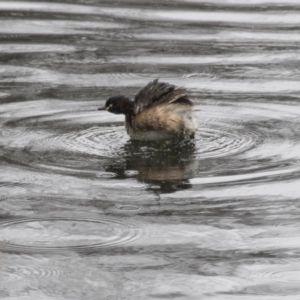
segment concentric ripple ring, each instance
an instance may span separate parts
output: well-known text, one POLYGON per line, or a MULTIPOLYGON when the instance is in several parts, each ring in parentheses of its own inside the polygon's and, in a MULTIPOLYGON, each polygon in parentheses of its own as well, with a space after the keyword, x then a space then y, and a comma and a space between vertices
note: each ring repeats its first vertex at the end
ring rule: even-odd
POLYGON ((138 223, 127 219, 123 220, 115 218, 101 217, 100 219, 63 217, 37 218, 21 218, 8 220, 0 222, 0 251, 23 253, 40 252, 53 252, 66 250, 73 251, 86 252, 95 251, 101 248, 116 247, 121 246, 134 241, 140 236, 141 231, 138 223), (16 225, 18 234, 13 235, 16 225), (64 222, 63 226, 56 224, 64 222), (24 234, 20 236, 20 229, 24 234), (80 235, 80 229, 82 232, 80 235))

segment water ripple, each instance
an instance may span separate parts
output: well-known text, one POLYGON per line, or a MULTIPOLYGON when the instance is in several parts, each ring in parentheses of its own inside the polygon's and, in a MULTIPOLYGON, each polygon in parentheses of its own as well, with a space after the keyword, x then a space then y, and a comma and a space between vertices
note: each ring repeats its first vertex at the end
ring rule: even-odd
POLYGON ((263 172, 256 171, 255 173, 253 169, 251 174, 228 175, 226 176, 215 176, 208 178, 207 177, 203 178, 194 178, 190 180, 190 183, 195 184, 200 184, 227 183, 232 183, 240 181, 240 182, 245 181, 252 181, 256 179, 266 179, 273 180, 277 178, 282 178, 282 176, 292 176, 294 177, 299 176, 300 172, 300 166, 296 167, 284 168, 281 168, 277 170, 271 170, 273 169, 263 172))
POLYGON ((18 11, 31 11, 53 13, 57 12, 69 14, 91 14, 107 16, 118 18, 124 18, 134 20, 162 21, 183 22, 209 22, 228 23, 269 24, 291 25, 300 24, 300 20, 299 13, 295 12, 288 12, 284 14, 276 13, 269 14, 262 12, 244 12, 210 11, 180 10, 173 9, 165 10, 144 9, 134 8, 128 8, 102 7, 82 5, 74 5, 58 3, 33 3, 27 2, 25 3, 16 1, 12 2, 3 1, 1 4, 1 10, 18 11))
POLYGON ((88 129, 80 131, 69 132, 61 135, 55 135, 51 137, 44 140, 38 141, 39 146, 46 147, 50 147, 54 149, 63 149, 67 151, 90 154, 107 157, 114 157, 120 150, 120 146, 125 143, 128 139, 125 132, 124 126, 112 126, 110 127, 92 127, 88 129))
POLYGON ((106 210, 107 213, 130 215, 136 214, 140 213, 144 211, 144 208, 140 206, 134 205, 126 205, 118 204, 106 210))
POLYGON ((235 53, 231 55, 186 55, 166 55, 161 56, 157 55, 147 56, 141 56, 135 57, 131 56, 115 57, 108 57, 109 62, 114 63, 141 64, 159 64, 168 65, 172 64, 176 65, 189 64, 217 64, 221 65, 238 64, 265 64, 285 62, 292 61, 299 61, 299 51, 291 51, 287 52, 275 51, 269 52, 265 52, 255 53, 235 53))
POLYGON ((49 278, 53 278, 61 276, 64 274, 63 270, 56 266, 38 265, 33 265, 31 266, 11 266, 3 268, 0 272, 0 276, 1 282, 5 282, 12 281, 28 279, 48 280, 49 278))
POLYGON ((138 222, 127 219, 120 219, 102 216, 97 219, 57 217, 41 218, 18 218, 0 222, 0 247, 1 251, 17 253, 29 253, 70 251, 85 252, 97 251, 102 248, 123 246, 136 240, 143 234, 141 226, 138 222), (22 235, 18 234, 22 231, 22 235))
MULTIPOLYGON (((261 69, 243 69, 242 71, 235 68, 235 72, 241 77, 248 71, 250 76, 246 79, 241 79, 238 77, 234 79, 219 79, 219 76, 208 76, 208 75, 193 77, 186 76, 183 81, 182 76, 167 74, 163 80, 179 86, 184 85, 187 89, 200 92, 213 93, 241 93, 266 94, 299 92, 300 88, 298 82, 298 77, 293 73, 283 80, 276 80, 270 71, 260 74, 261 69), (255 72, 256 78, 251 78, 255 72)), ((62 73, 55 71, 24 67, 4 66, 0 72, 0 82, 5 83, 39 83, 57 85, 61 86, 66 85, 77 87, 113 87, 116 89, 121 88, 135 87, 136 90, 145 85, 149 80, 145 80, 145 76, 138 74, 135 79, 133 75, 100 73, 96 74, 75 74, 69 73, 67 77, 62 73), (2 76, 1 71, 6 75, 2 76)), ((134 64, 136 68, 138 64, 147 64, 170 65, 174 72, 177 68, 177 65, 186 65, 190 66, 201 65, 216 65, 249 64, 254 65, 258 64, 260 59, 262 64, 273 63, 284 62, 290 63, 299 61, 299 53, 290 53, 275 55, 266 53, 263 55, 254 55, 250 54, 248 62, 238 55, 235 57, 229 58, 224 56, 220 57, 182 56, 162 57, 157 56, 145 57, 108 57, 108 62, 112 64, 134 64)), ((108 63, 102 59, 85 62, 95 64, 108 63)), ((159 74, 152 75, 148 78, 158 78, 159 74)))
POLYGON ((44 43, 40 45, 41 44, 32 44, 32 43, 27 45, 21 44, 9 44, 8 43, 0 45, 0 53, 22 53, 43 52, 71 52, 76 50, 77 48, 73 46, 69 45, 57 44, 48 44, 44 43))
POLYGON ((111 114, 86 113, 82 114, 57 110, 52 113, 39 117, 26 115, 26 118, 14 121, 14 127, 4 126, 0 132, 0 140, 9 145, 10 150, 2 153, 11 161, 19 162, 31 168, 34 167, 52 172, 76 175, 93 176, 101 180, 119 177, 134 177, 141 181, 153 184, 159 180, 170 180, 191 179, 184 184, 212 184, 246 182, 261 180, 277 180, 283 176, 287 178, 295 177, 299 172, 299 146, 296 141, 299 127, 296 122, 298 117, 298 112, 290 105, 285 105, 262 103, 250 103, 246 102, 238 104, 223 101, 222 106, 217 101, 195 106, 200 125, 195 140, 195 149, 190 149, 185 158, 181 155, 182 163, 178 165, 179 157, 168 154, 166 149, 162 149, 159 159, 157 150, 151 150, 151 147, 132 148, 123 124, 118 126, 119 117, 111 114), (86 129, 70 130, 80 119, 86 129), (45 124, 42 131, 38 131, 31 125, 38 120, 40 124, 45 124), (53 130, 58 122, 62 131, 51 133, 47 130, 53 130), (96 123, 99 119, 99 127, 90 127, 87 125, 96 123), (100 166, 104 166, 106 170, 99 171, 100 166), (131 173, 126 172, 126 167, 130 167, 131 173), (156 161, 152 161, 150 157, 156 157, 156 161), (107 158, 117 159, 109 162, 107 158), (228 165, 228 159, 234 160, 228 165), (222 171, 226 168, 226 174, 222 171), (218 159, 218 163, 213 162, 218 159))
POLYGON ((261 283, 271 283, 269 282, 279 283, 292 284, 299 285, 300 281, 300 267, 298 261, 293 264, 285 264, 263 265, 258 264, 250 266, 252 265, 245 266, 239 270, 239 274, 251 280, 251 281, 255 281, 261 283))
POLYGON ((190 31, 186 31, 179 33, 162 32, 152 33, 154 32, 146 33, 136 33, 127 38, 134 38, 138 40, 154 40, 161 41, 159 40, 180 41, 200 41, 205 42, 209 41, 228 42, 232 42, 239 43, 246 42, 250 44, 261 42, 285 43, 292 43, 299 42, 300 40, 299 32, 291 32, 289 31, 288 35, 286 32, 270 31, 266 31, 262 30, 259 32, 253 32, 238 30, 231 30, 231 31, 223 29, 222 31, 204 32, 200 34, 194 33, 190 31))
POLYGON ((0 33, 9 35, 10 34, 29 34, 52 35, 89 34, 94 33, 95 30, 111 29, 126 28, 127 25, 105 22, 95 22, 79 21, 81 22, 73 21, 49 20, 43 21, 45 20, 19 20, 15 19, 13 20, 2 20, 1 23, 0 33))
POLYGON ((279 6, 280 8, 283 4, 285 5, 289 5, 298 6, 300 1, 296 0, 285 0, 284 3, 280 0, 250 0, 246 2, 243 0, 223 0, 221 3, 220 0, 174 0, 177 2, 204 4, 202 3, 207 4, 209 1, 209 4, 217 4, 219 7, 223 5, 232 5, 242 7, 246 6, 246 7, 250 6, 254 6, 256 7, 257 5, 265 7, 269 5, 272 5, 272 7, 279 6))
POLYGON ((300 0, 175 0, 147 1, 143 0, 15 1, 0 1, 0 99, 0 299, 100 299, 139 299, 158 298, 279 300, 284 297, 290 300, 299 298, 299 217, 300 135, 299 84, 300 0), (154 78, 186 88, 195 101, 195 111, 199 126, 193 141, 140 143, 129 139, 124 126, 124 117, 96 110, 111 96, 122 93, 132 99, 138 90, 154 78))
POLYGON ((258 142, 259 138, 258 135, 256 135, 244 132, 234 132, 231 127, 229 130, 219 130, 216 128, 205 128, 201 127, 199 130, 199 137, 196 139, 197 143, 198 152, 198 157, 202 159, 209 158, 214 158, 234 155, 248 150, 255 146, 258 142))

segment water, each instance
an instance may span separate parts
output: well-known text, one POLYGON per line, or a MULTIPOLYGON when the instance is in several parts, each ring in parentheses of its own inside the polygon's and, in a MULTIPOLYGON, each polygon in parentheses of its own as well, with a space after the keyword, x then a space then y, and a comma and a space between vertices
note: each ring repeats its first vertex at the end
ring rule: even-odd
POLYGON ((113 1, 62 1, 57 2, 7 1, 0 2, 0 247, 0 299, 171 299, 256 300, 298 299, 300 292, 300 241, 299 197, 300 193, 300 84, 300 5, 298 0, 252 0, 247 2, 239 0, 113 1), (108 97, 121 93, 130 97, 151 80, 158 77, 163 81, 186 87, 195 100, 199 128, 194 142, 181 147, 131 142, 125 132, 122 116, 96 111, 108 97))

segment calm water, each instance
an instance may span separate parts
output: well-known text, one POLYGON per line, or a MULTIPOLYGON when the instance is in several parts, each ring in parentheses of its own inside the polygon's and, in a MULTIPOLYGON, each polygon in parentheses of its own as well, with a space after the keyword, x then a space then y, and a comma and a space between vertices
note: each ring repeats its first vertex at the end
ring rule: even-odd
POLYGON ((89 299, 169 299, 258 300, 299 299, 300 289, 300 76, 300 2, 296 0, 209 0, 137 1, 57 0, 57 2, 0 1, 0 299, 15 299, 89 299), (182 147, 131 142, 125 132, 122 116, 96 111, 109 96, 121 93, 131 97, 148 82, 158 77, 163 81, 186 87, 195 100, 199 127, 194 143, 182 147))

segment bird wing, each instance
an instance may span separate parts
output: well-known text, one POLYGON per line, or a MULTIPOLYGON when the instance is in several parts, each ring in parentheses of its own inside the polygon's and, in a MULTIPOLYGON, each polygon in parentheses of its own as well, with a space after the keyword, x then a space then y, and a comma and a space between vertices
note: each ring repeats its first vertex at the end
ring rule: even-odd
POLYGON ((168 83, 158 82, 158 79, 153 80, 155 81, 150 82, 137 93, 134 100, 134 114, 136 115, 140 113, 144 110, 161 104, 168 104, 173 103, 191 106, 193 105, 193 101, 189 97, 186 90, 183 88, 178 88, 173 85, 168 83))

